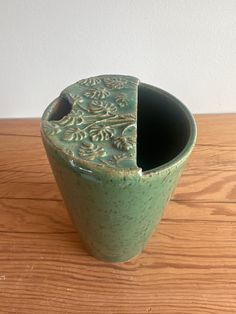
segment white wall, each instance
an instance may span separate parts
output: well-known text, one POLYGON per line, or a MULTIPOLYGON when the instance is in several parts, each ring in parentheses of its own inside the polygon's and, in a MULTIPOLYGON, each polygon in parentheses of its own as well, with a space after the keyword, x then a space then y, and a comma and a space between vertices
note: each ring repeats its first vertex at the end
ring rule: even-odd
POLYGON ((217 112, 236 112, 236 0, 95 0, 0 0, 0 117, 29 117, 40 116, 47 105, 63 88, 79 79, 94 75, 108 73, 130 74, 138 77, 144 82, 156 85, 174 94, 185 103, 194 113, 217 112))

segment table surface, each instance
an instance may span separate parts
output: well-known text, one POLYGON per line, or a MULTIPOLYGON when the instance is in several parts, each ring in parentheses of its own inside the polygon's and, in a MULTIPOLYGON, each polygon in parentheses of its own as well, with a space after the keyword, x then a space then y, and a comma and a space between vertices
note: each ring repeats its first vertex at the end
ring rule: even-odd
POLYGON ((137 258, 126 263, 108 264, 99 261, 89 256, 82 246, 80 240, 71 223, 54 180, 42 145, 39 130, 39 119, 18 119, 0 120, 0 313, 72 313, 97 314, 113 313, 204 314, 236 313, 236 113, 222 115, 197 115, 198 133, 198 141, 187 167, 166 210, 162 221, 142 254, 137 258))

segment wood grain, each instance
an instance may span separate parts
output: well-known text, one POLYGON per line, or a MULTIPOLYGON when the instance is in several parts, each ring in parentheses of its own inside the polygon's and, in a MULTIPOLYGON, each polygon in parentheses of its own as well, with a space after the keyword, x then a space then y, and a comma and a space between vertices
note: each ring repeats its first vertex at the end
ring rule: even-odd
POLYGON ((165 213, 161 223, 142 254, 131 262, 116 264, 107 264, 90 257, 84 249, 77 234, 74 229, 57 188, 45 155, 40 138, 38 119, 12 119, 0 120, 0 313, 55 313, 110 314, 147 313, 170 314, 209 314, 236 313, 236 115, 196 115, 198 127, 198 141, 195 149, 165 213))

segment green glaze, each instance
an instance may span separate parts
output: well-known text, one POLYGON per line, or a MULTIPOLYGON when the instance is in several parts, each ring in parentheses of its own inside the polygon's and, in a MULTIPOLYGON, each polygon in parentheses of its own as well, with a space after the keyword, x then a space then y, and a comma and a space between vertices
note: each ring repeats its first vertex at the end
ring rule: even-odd
POLYGON ((105 75, 92 78, 84 79, 66 88, 60 95, 61 101, 64 101, 64 105, 70 106, 70 112, 61 119, 56 121, 48 121, 53 110, 58 103, 58 99, 55 100, 44 114, 42 126, 49 140, 66 155, 70 155, 82 162, 86 167, 90 167, 90 164, 97 165, 103 165, 114 168, 137 168, 136 163, 136 132, 137 110, 137 97, 138 79, 128 76, 114 76, 105 75))
MULTIPOLYGON (((57 99, 50 104, 43 115, 41 129, 42 137, 51 166, 67 208, 84 244, 92 255, 99 259, 109 262, 119 262, 126 261, 139 254, 154 230, 160 219, 181 174, 183 168, 193 148, 196 137, 196 128, 192 116, 183 104, 172 96, 154 87, 145 84, 141 85, 147 88, 147 98, 150 91, 167 95, 176 106, 180 107, 189 127, 189 134, 188 139, 181 152, 167 162, 154 168, 143 171, 137 164, 137 112, 139 80, 130 76, 112 75, 104 75, 79 81, 65 89, 57 99), (63 113, 65 105, 68 110, 63 113)), ((150 141, 150 145, 155 145, 155 141, 150 141)))

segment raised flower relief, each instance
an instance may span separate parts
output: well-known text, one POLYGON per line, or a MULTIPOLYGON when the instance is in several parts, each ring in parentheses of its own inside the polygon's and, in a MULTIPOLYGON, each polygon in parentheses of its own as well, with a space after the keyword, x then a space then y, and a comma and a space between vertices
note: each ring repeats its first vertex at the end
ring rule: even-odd
POLYGON ((120 94, 119 94, 115 97, 116 103, 117 103, 119 107, 124 107, 128 105, 128 99, 126 95, 127 94, 122 93, 120 94))
POLYGON ((104 78, 104 83, 107 88, 112 89, 121 89, 125 87, 126 87, 127 83, 128 83, 127 80, 117 77, 106 77, 108 78, 104 78))
POLYGON ((83 140, 86 136, 86 132, 77 127, 71 127, 67 129, 66 129, 62 137, 63 140, 68 141, 79 141, 83 140))
POLYGON ((94 86, 100 83, 101 81, 102 80, 97 77, 92 77, 90 78, 84 79, 77 82, 79 85, 88 86, 94 86))
POLYGON ((134 148, 134 139, 131 137, 119 136, 121 137, 116 137, 113 142, 116 147, 121 150, 125 151, 129 151, 129 150, 134 148))
POLYGON ((58 134, 62 131, 60 127, 61 126, 56 123, 57 122, 51 121, 46 121, 43 123, 43 127, 47 135, 52 136, 58 134))
POLYGON ((117 107, 113 104, 112 103, 100 100, 93 100, 89 106, 89 111, 94 114, 112 114, 116 113, 117 109, 117 107))
POLYGON ((105 88, 99 87, 97 88, 93 88, 87 89, 84 93, 85 96, 92 99, 103 99, 107 98, 110 94, 108 90, 105 88))
POLYGON ((92 143, 84 142, 79 148, 79 154, 83 159, 88 160, 93 160, 100 157, 104 157, 106 156, 106 152, 105 152, 104 148, 98 145, 96 145, 92 143))
POLYGON ((85 122, 83 117, 84 113, 80 110, 73 109, 70 113, 65 116, 60 120, 58 122, 60 125, 65 126, 79 125, 85 122))
POLYGON ((115 130, 115 129, 109 126, 103 125, 95 125, 90 128, 89 133, 91 137, 92 141, 103 141, 108 140, 114 136, 115 130))

